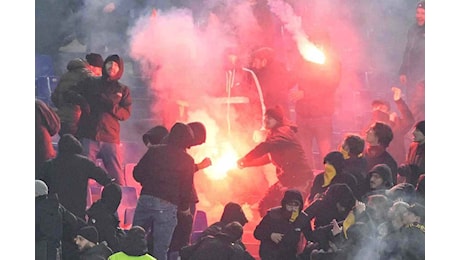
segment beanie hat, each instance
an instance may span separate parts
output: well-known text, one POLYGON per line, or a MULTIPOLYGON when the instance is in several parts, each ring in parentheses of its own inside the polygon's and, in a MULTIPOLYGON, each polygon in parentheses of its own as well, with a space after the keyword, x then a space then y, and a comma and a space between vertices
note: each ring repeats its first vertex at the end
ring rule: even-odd
POLYGON ((76 235, 79 235, 91 242, 97 244, 99 240, 98 232, 95 226, 85 226, 78 230, 78 231, 76 235))
POLYGON ((377 173, 383 179, 385 187, 392 187, 393 185, 392 173, 391 169, 388 165, 384 164, 377 164, 368 172, 369 176, 373 173, 377 173))
POLYGON ((270 108, 266 110, 265 115, 273 118, 279 122, 279 123, 283 123, 284 119, 284 113, 283 108, 277 105, 277 106, 270 108))
POLYGON ((191 146, 194 146, 202 144, 206 141, 206 129, 204 125, 200 122, 190 122, 192 123, 188 123, 188 125, 192 130, 194 135, 194 139, 191 146))
POLYGON ((76 137, 71 134, 65 134, 59 139, 58 144, 58 149, 60 154, 81 154, 83 150, 82 144, 81 143, 76 137))
POLYGON ((295 201, 298 202, 301 208, 302 208, 304 204, 304 200, 300 191, 296 189, 289 189, 285 191, 283 198, 281 202, 281 203, 284 209, 287 203, 295 201))
POLYGON ((418 121, 420 122, 416 123, 415 128, 424 134, 422 135, 425 135, 425 120, 421 120, 423 121, 418 121))
POLYGON ((49 194, 48 193, 48 187, 45 182, 44 182, 41 180, 35 180, 35 195, 36 197, 49 194))
POLYGON ((425 1, 421 1, 417 3, 417 8, 421 8, 425 9, 425 1))
POLYGON ((162 125, 157 125, 159 126, 156 126, 147 131, 142 137, 142 139, 145 145, 147 145, 147 143, 154 144, 158 144, 162 141, 164 137, 168 135, 169 132, 167 128, 162 125))
POLYGON ((103 59, 101 55, 96 53, 90 53, 86 55, 86 59, 89 64, 96 67, 102 68, 104 63, 103 59))

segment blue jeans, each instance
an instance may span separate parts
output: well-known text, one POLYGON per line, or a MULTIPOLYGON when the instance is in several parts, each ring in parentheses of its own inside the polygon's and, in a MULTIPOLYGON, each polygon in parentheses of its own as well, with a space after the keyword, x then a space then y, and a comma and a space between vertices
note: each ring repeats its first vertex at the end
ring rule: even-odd
POLYGON ((149 195, 140 195, 135 211, 133 221, 133 226, 142 226, 148 233, 149 229, 153 235, 153 256, 159 260, 167 260, 167 254, 174 230, 177 224, 177 207, 176 205, 162 199, 149 195))
POLYGON ((120 157, 121 152, 120 145, 116 143, 111 143, 96 141, 87 138, 83 138, 79 141, 81 141, 83 148, 83 154, 85 155, 95 163, 97 158, 102 159, 105 168, 108 174, 111 178, 115 178, 117 183, 124 187, 126 183, 124 173, 122 169, 121 156, 120 157))

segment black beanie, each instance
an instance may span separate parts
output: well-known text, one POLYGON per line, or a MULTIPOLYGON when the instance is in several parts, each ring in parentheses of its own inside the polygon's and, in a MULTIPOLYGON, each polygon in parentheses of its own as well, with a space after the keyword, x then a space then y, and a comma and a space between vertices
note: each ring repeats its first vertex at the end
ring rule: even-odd
POLYGON ((169 132, 167 128, 162 125, 157 125, 159 126, 156 126, 147 131, 142 137, 142 139, 145 145, 147 145, 148 141, 151 144, 160 144, 160 143, 163 139, 163 138, 167 136, 169 132))
POLYGON ((284 112, 281 106, 275 106, 275 107, 267 109, 265 113, 265 115, 273 118, 276 120, 280 123, 282 123, 284 120, 284 112))
POLYGON ((90 53, 86 55, 86 61, 91 65, 97 67, 102 68, 103 66, 104 61, 101 55, 96 53, 90 53))
POLYGON ((76 235, 79 235, 83 237, 89 241, 94 243, 97 244, 99 240, 98 232, 96 228, 93 226, 84 226, 78 231, 76 235))
POLYGON ((394 185, 392 175, 392 171, 390 167, 388 165, 384 164, 377 164, 368 172, 369 176, 373 173, 376 173, 380 175, 384 182, 384 185, 389 188, 393 186, 394 185))
POLYGON ((421 120, 423 121, 419 121, 415 126, 416 129, 423 133, 424 136, 425 134, 425 120, 421 120))

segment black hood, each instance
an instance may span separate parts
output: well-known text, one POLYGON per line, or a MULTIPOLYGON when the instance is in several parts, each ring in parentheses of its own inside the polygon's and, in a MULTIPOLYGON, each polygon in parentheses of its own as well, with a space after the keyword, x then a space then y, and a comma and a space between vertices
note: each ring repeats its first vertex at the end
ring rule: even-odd
POLYGON ((147 145, 147 142, 150 142, 150 144, 158 144, 162 143, 164 138, 168 135, 169 132, 167 128, 162 125, 157 125, 159 126, 156 126, 147 131, 142 137, 142 139, 145 145, 147 145))
POLYGON ((118 184, 114 183, 110 183, 103 188, 101 195, 101 200, 106 206, 108 210, 112 212, 116 212, 120 204, 122 197, 122 193, 121 188, 118 184))
POLYGON ((232 202, 230 202, 225 205, 224 210, 222 214, 221 219, 220 221, 226 224, 235 221, 239 222, 243 227, 248 221, 246 217, 244 212, 239 204, 232 202))
POLYGON ((285 208, 286 204, 289 202, 294 201, 298 201, 300 205, 300 208, 303 208, 304 202, 303 196, 302 195, 300 191, 295 189, 288 189, 284 194, 284 196, 281 202, 282 207, 285 208))
POLYGON ((174 124, 174 125, 171 129, 170 133, 168 136, 167 143, 176 146, 180 148, 188 148, 192 145, 194 141, 194 137, 192 129, 187 125, 179 122, 174 124))
POLYGON ((102 78, 112 80, 110 81, 115 81, 119 80, 122 76, 124 71, 124 63, 122 59, 122 58, 115 54, 109 56, 105 59, 102 71, 102 78), (109 61, 113 61, 119 64, 119 70, 118 72, 114 77, 110 78, 105 67, 108 62, 111 62, 109 61))
POLYGON ((58 148, 59 154, 81 154, 83 150, 82 148, 82 144, 80 142, 77 138, 70 134, 64 134, 60 139, 58 143, 58 148))
POLYGON ((187 125, 192 129, 194 136, 194 140, 191 146, 194 146, 202 144, 206 141, 206 129, 204 125, 200 122, 192 122, 187 125))

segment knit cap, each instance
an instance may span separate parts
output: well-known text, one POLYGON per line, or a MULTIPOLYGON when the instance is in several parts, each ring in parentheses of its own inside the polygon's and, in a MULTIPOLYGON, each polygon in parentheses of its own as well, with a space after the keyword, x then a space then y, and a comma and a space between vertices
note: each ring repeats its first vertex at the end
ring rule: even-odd
POLYGON ((91 242, 97 244, 99 240, 98 233, 97 229, 93 226, 85 226, 80 229, 79 230, 76 235, 79 235, 91 242))
POLYGON ((368 172, 369 176, 373 173, 376 173, 380 175, 383 180, 386 187, 392 187, 393 185, 392 173, 391 169, 388 165, 384 164, 377 164, 368 172))
POLYGON ((86 55, 86 61, 91 65, 95 67, 103 68, 103 63, 104 63, 103 59, 101 55, 96 53, 90 53, 86 55))

